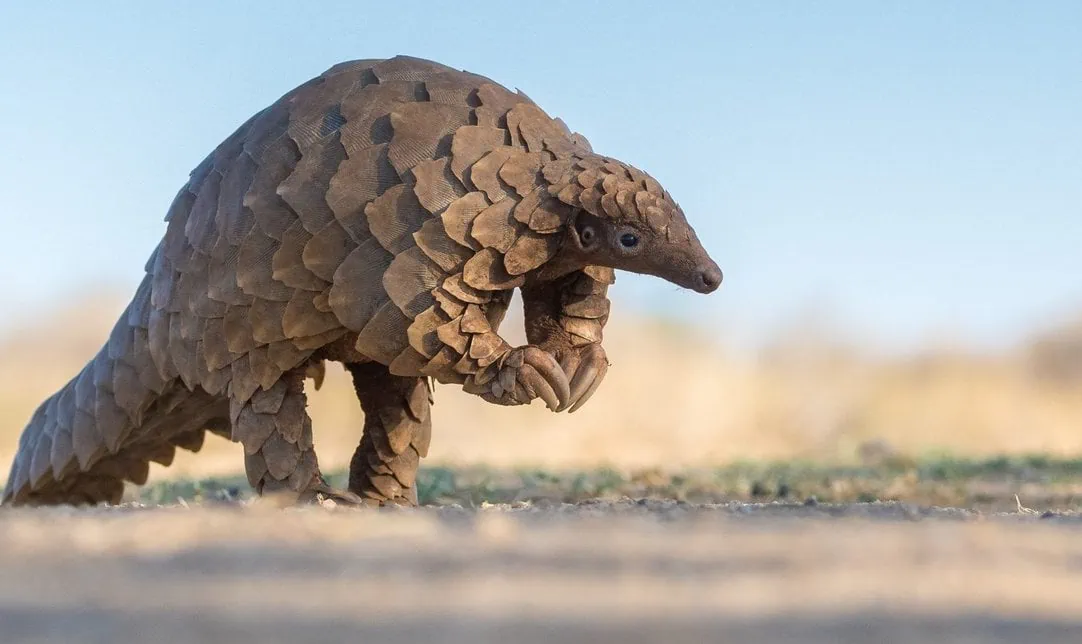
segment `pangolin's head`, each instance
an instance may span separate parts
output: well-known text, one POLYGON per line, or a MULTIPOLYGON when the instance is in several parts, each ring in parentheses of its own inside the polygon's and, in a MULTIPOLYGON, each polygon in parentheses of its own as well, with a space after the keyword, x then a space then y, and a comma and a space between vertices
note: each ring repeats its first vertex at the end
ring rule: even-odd
POLYGON ((656 276, 682 287, 706 294, 716 290, 722 281, 722 272, 703 247, 681 209, 656 180, 638 169, 604 157, 588 156, 565 160, 545 169, 546 179, 550 181, 550 193, 575 210, 568 221, 560 254, 561 263, 602 266, 656 276))

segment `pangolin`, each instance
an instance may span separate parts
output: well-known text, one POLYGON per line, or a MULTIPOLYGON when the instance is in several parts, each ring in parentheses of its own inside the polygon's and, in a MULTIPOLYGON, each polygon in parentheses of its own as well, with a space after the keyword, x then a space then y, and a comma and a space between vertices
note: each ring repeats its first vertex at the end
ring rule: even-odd
POLYGON ((2 500, 7 505, 119 503, 126 481, 143 484, 151 461, 169 465, 177 447, 199 451, 208 430, 243 444, 246 478, 259 494, 278 492, 300 502, 326 497, 357 504, 416 503, 415 475, 431 438, 432 381, 456 385, 495 404, 515 405, 541 398, 553 411, 574 410, 591 397, 609 366, 600 342, 610 308, 606 293, 617 269, 650 274, 705 294, 718 288, 722 275, 671 196, 651 176, 623 162, 595 154, 587 140, 544 112, 531 99, 483 77, 416 57, 343 62, 291 91, 244 123, 193 170, 166 213, 166 233, 145 264, 145 276, 104 346, 76 377, 37 408, 22 434, 2 500), (345 490, 329 488, 318 467, 303 384, 327 360, 341 362, 351 375, 366 419, 345 490), (497 331, 515 288, 522 294, 528 346, 512 347, 497 331))

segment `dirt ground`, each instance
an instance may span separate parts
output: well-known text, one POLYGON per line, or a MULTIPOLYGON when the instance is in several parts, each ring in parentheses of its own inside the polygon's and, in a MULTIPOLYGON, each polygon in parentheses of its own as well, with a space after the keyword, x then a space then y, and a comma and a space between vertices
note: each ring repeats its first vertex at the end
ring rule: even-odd
POLYGON ((408 510, 357 511, 340 508, 273 509, 260 504, 230 502, 150 508, 7 510, 0 512, 0 639, 4 643, 231 642, 524 642, 890 642, 894 643, 1077 642, 1082 628, 1082 517, 1024 512, 990 514, 889 503, 700 504, 626 499, 565 504, 546 501, 465 508, 455 505, 408 510))

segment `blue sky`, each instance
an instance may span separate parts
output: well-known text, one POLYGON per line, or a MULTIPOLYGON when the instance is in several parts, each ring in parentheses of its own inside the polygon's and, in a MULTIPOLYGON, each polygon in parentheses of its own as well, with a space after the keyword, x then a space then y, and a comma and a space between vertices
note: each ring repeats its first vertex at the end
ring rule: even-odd
POLYGON ((0 11, 0 209, 5 235, 0 261, 0 293, 8 311, 37 311, 102 283, 135 287, 144 261, 164 231, 164 211, 191 169, 244 119, 296 85, 342 60, 408 53, 476 72, 524 92, 591 140, 595 149, 648 170, 675 195, 727 276, 721 290, 706 298, 646 277, 622 275, 614 290, 616 312, 640 308, 705 322, 738 345, 756 342, 807 316, 831 320, 853 338, 900 350, 948 337, 980 346, 1008 346, 1032 331, 1082 309, 1082 2, 709 2, 539 3, 294 2, 102 2, 4 3, 0 11))

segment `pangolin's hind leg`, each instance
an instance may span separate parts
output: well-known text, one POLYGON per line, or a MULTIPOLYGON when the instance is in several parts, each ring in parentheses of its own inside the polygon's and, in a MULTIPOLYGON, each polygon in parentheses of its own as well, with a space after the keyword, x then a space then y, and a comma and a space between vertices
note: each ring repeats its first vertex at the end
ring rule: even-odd
POLYGON ((420 459, 427 455, 431 434, 430 397, 431 391, 425 378, 393 376, 385 365, 371 362, 346 364, 365 415, 365 420, 362 439, 351 461, 348 490, 364 498, 369 505, 386 504, 417 505, 416 475, 420 459))
POLYGON ((312 421, 307 412, 307 398, 304 392, 305 369, 301 368, 285 374, 270 390, 259 390, 246 402, 232 401, 231 412, 233 427, 232 439, 242 444, 245 452, 245 468, 249 482, 259 495, 280 495, 298 502, 311 502, 319 495, 339 501, 356 504, 362 500, 347 492, 335 490, 328 486, 320 473, 313 443, 312 421))

